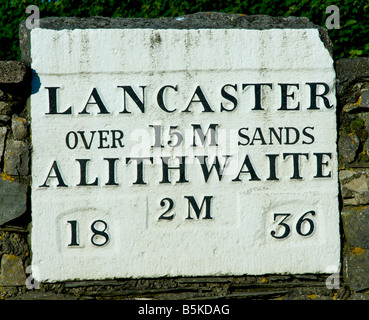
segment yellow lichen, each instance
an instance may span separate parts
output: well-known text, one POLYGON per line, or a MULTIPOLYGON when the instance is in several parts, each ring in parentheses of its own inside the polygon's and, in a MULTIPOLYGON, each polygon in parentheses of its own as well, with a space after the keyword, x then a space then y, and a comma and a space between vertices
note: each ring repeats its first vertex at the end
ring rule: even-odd
POLYGON ((268 279, 264 277, 265 278, 262 278, 261 282, 264 283, 268 283, 268 279))
POLYGON ((361 95, 356 103, 357 106, 360 106, 362 99, 361 95))
POLYGON ((351 143, 354 144, 355 142, 355 140, 353 136, 351 136, 355 134, 354 133, 350 133, 349 135, 351 139, 351 143))
POLYGON ((313 299, 317 299, 318 296, 316 294, 312 294, 307 296, 309 297, 307 298, 313 299))
POLYGON ((5 180, 9 180, 11 182, 15 180, 14 178, 9 175, 5 174, 7 173, 2 173, 2 178, 5 182, 5 180))
POLYGON ((361 255, 364 253, 364 249, 360 248, 361 247, 357 247, 353 249, 351 254, 354 255, 352 254, 361 255))

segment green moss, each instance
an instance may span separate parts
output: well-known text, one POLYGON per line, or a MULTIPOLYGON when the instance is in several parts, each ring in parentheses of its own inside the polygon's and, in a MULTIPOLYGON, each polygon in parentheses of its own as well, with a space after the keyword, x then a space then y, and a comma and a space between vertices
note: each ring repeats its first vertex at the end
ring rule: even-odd
POLYGON ((352 132, 351 128, 351 124, 356 120, 356 117, 353 115, 349 113, 343 112, 340 117, 339 130, 339 134, 342 135, 347 134, 352 132))
POLYGON ((356 135, 360 136, 363 132, 364 130, 366 133, 365 128, 365 121, 363 119, 359 118, 358 118, 351 122, 350 127, 350 131, 355 133, 356 135))
POLYGON ((367 162, 365 163, 369 162, 369 158, 368 154, 364 151, 362 152, 358 155, 358 162, 360 163, 367 162))
POLYGON ((366 130, 366 125, 365 120, 354 115, 350 114, 344 114, 341 118, 341 120, 339 126, 339 135, 350 134, 354 133, 360 140, 363 144, 365 143, 369 136, 367 131, 366 130))

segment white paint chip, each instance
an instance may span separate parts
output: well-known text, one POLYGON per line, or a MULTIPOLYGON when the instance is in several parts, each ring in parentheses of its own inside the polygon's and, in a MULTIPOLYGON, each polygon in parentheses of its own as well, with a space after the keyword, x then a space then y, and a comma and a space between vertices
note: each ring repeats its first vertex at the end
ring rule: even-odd
POLYGON ((332 59, 321 41, 317 29, 282 29, 260 30, 222 29, 181 30, 171 29, 86 29, 64 30, 32 29, 31 34, 32 68, 39 76, 39 89, 31 96, 32 138, 33 147, 32 162, 32 265, 37 266, 39 281, 61 281, 69 279, 102 279, 106 278, 262 274, 273 273, 322 273, 339 268, 340 254, 336 138, 336 122, 335 73, 332 59))

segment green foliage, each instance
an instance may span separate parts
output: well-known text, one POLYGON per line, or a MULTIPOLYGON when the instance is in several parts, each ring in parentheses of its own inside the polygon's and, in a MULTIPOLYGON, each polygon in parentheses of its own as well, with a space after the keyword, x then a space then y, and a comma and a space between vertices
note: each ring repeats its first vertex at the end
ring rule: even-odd
POLYGON ((174 17, 197 12, 211 11, 252 15, 259 14, 274 16, 294 16, 307 17, 315 24, 325 27, 325 21, 330 14, 326 14, 326 8, 330 5, 337 5, 340 10, 340 29, 329 29, 329 35, 334 45, 334 58, 369 56, 369 4, 367 0, 287 0, 282 3, 272 0, 225 0, 221 1, 207 0, 190 1, 186 0, 128 0, 122 1, 110 0, 5 0, 0 0, 0 60, 18 60, 20 56, 18 37, 19 23, 27 18, 26 9, 29 4, 39 6, 41 18, 51 16, 66 16, 87 17, 94 16, 119 17, 139 17, 143 18, 174 17))

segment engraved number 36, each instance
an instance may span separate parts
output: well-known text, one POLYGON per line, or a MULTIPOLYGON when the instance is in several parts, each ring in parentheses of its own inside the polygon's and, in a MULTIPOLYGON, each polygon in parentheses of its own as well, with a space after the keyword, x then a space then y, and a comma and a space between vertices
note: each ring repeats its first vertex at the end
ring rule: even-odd
MULTIPOLYGON (((315 211, 311 210, 304 214, 300 217, 296 224, 296 232, 301 236, 308 236, 312 234, 315 228, 314 221, 310 218, 306 216, 310 215, 315 216, 315 211)), ((274 213, 274 222, 279 221, 278 226, 282 227, 284 231, 278 235, 276 231, 271 231, 271 236, 277 239, 282 239, 287 237, 291 233, 291 229, 290 225, 286 222, 291 215, 290 213, 274 213)))

